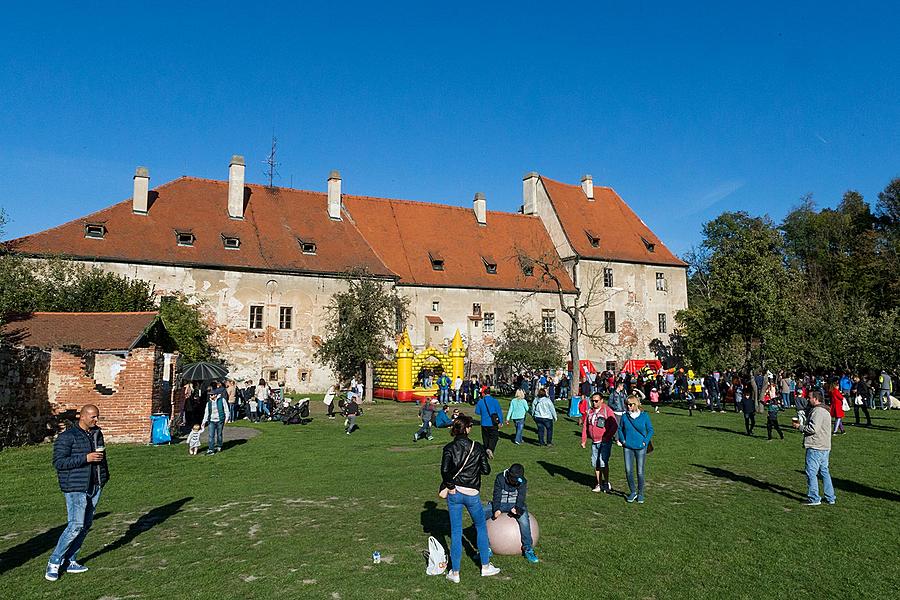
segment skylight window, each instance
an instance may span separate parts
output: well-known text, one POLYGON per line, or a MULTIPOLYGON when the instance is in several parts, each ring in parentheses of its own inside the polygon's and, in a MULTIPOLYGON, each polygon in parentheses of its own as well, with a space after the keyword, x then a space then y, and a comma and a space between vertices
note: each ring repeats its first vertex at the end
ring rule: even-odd
POLYGON ((176 231, 176 237, 178 246, 184 246, 189 247, 193 246, 196 238, 192 232, 188 231, 176 231))
POLYGON ((240 238, 236 236, 231 236, 223 234, 222 236, 223 244, 224 248, 236 250, 240 248, 240 238))
POLYGON ((597 234, 590 230, 585 229, 585 233, 592 247, 599 247, 600 243, 600 238, 597 234))
POLYGON ((444 271, 444 260, 442 256, 439 252, 435 251, 429 251, 429 257, 431 264, 433 270, 438 271, 444 271))
POLYGON ((652 242, 643 237, 640 238, 648 251, 649 252, 655 252, 655 243, 652 242))
POLYGON ((84 229, 84 237, 92 239, 104 239, 106 231, 106 227, 102 224, 85 224, 84 229))
POLYGON ((300 246, 302 253, 308 255, 315 255, 317 252, 317 247, 316 243, 310 240, 306 240, 298 239, 298 243, 300 246))
POLYGON ((482 258, 485 266, 486 272, 489 274, 497 274, 497 263, 492 257, 488 256, 483 256, 482 258))

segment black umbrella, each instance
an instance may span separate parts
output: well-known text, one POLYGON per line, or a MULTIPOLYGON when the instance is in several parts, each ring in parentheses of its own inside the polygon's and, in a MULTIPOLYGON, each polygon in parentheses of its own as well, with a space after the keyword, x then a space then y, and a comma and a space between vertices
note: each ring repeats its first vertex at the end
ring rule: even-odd
POLYGON ((216 363, 206 362, 199 362, 185 366, 182 371, 182 379, 188 381, 201 381, 205 382, 215 380, 221 380, 225 379, 228 373, 228 369, 222 365, 216 363))

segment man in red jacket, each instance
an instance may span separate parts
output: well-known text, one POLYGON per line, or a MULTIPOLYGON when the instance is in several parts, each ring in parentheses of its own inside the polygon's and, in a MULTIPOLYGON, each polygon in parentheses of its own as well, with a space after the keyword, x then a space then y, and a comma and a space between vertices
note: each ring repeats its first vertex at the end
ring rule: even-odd
POLYGON ((591 397, 592 407, 587 411, 583 422, 581 447, 585 448, 588 437, 592 440, 591 455, 591 463, 594 467, 597 485, 591 491, 610 493, 612 489, 609 480, 609 471, 608 462, 611 452, 612 444, 619 426, 614 412, 604 401, 602 395, 595 392, 591 397))

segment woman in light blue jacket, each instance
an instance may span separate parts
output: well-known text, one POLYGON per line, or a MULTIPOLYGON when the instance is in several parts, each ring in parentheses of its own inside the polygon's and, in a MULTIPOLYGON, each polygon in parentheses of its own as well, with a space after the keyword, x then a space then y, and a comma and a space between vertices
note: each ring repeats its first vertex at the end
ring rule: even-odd
POLYGON ((529 409, 528 403, 525 399, 525 394, 523 390, 519 389, 515 391, 515 395, 510 404, 507 415, 507 425, 511 420, 515 425, 516 431, 513 443, 519 445, 523 444, 523 432, 526 415, 529 409))
POLYGON ((642 411, 640 401, 635 395, 627 397, 626 406, 626 412, 619 423, 617 444, 624 448, 624 458, 627 480, 630 492, 626 499, 630 504, 636 500, 640 503, 644 503, 644 487, 645 483, 644 470, 645 460, 651 440, 654 431, 648 414, 642 411), (635 487, 635 471, 637 471, 637 491, 635 487))
POLYGON ((548 397, 545 389, 540 389, 532 406, 532 416, 536 422, 537 428, 539 446, 552 446, 553 425, 557 418, 555 407, 548 397))

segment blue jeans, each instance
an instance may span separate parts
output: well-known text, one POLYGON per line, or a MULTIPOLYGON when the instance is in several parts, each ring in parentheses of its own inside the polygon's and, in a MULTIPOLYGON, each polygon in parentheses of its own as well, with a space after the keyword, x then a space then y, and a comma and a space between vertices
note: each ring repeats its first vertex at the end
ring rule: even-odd
POLYGON ((787 393, 783 392, 782 395, 782 404, 784 408, 789 408, 791 405, 790 397, 790 393, 788 391, 787 393))
POLYGON ((430 419, 427 421, 423 421, 420 429, 416 432, 416 436, 421 439, 427 437, 431 435, 431 423, 430 419))
POLYGON ((518 443, 523 443, 523 434, 525 419, 523 418, 521 419, 513 419, 516 429, 515 437, 514 441, 518 443))
POLYGON ((68 492, 64 493, 67 511, 67 526, 61 535, 55 548, 49 559, 50 564, 60 565, 65 562, 77 560, 77 554, 91 526, 98 501, 102 490, 98 487, 93 496, 83 492, 68 492))
POLYGON ((451 528, 450 562, 452 571, 459 571, 462 552, 463 506, 467 509, 476 527, 479 556, 482 565, 488 564, 490 544, 487 532, 484 509, 478 495, 470 496, 457 492, 448 495, 447 499, 451 528))
POLYGON ((533 417, 537 426, 537 429, 539 445, 545 445, 545 434, 546 436, 546 443, 548 444, 552 443, 553 427, 553 419, 549 418, 533 417))
POLYGON ((644 495, 644 489, 645 481, 644 470, 646 455, 646 448, 636 449, 631 449, 626 447, 624 450, 624 458, 627 482, 632 496, 636 494, 638 498, 642 499, 644 495), (637 472, 637 492, 635 489, 635 469, 637 472))
POLYGON ((806 448, 805 468, 808 484, 808 499, 813 502, 821 501, 818 489, 818 482, 817 478, 820 474, 823 480, 824 496, 825 502, 834 503, 836 498, 829 470, 829 450, 819 450, 806 448))
MULTIPOLYGON (((530 523, 530 517, 527 508, 517 520, 520 531, 520 535, 523 551, 527 551, 533 549, 533 544, 530 523)), ((511 503, 501 503, 497 508, 503 513, 508 514, 515 504, 511 503)), ((493 518, 490 503, 485 506, 485 512, 489 514, 489 518, 493 518)), ((502 514, 500 518, 504 518, 502 514)))
POLYGON ((444 405, 448 404, 449 400, 449 388, 440 388, 439 393, 439 402, 444 405))
POLYGON ((207 423, 208 431, 208 450, 212 450, 214 448, 222 448, 223 424, 221 421, 211 421, 207 423))
POLYGON ((879 394, 880 404, 880 408, 884 409, 890 405, 890 390, 881 389, 879 394))
POLYGON ((592 442, 591 451, 591 463, 595 471, 598 471, 604 468, 607 468, 611 452, 612 442, 601 442, 592 442))

